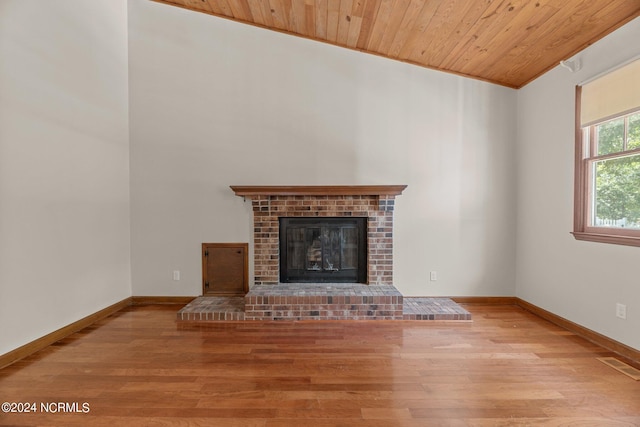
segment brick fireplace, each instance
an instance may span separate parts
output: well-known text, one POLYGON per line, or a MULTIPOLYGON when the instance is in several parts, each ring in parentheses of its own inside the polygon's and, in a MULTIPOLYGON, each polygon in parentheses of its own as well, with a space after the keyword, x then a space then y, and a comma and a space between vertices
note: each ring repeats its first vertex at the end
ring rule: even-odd
MULTIPOLYGON (((396 198, 407 187, 403 185, 387 186, 230 186, 236 195, 251 200, 253 212, 255 282, 244 297, 228 298, 199 297, 177 313, 179 321, 260 320, 292 320, 296 321, 321 320, 471 320, 471 314, 449 299, 419 298, 405 298, 393 285, 393 214, 396 198), (366 280, 359 276, 351 281, 331 281, 325 277, 316 282, 305 280, 299 283, 296 275, 316 274, 327 259, 334 260, 332 242, 329 258, 325 257, 325 241, 318 247, 313 242, 327 231, 331 243, 335 237, 341 239, 348 248, 341 253, 337 271, 351 268, 355 264, 361 265, 359 252, 356 256, 351 247, 355 240, 351 234, 356 227, 360 230, 366 229, 366 242, 360 246, 366 248, 366 280), (291 280, 280 281, 281 242, 280 238, 281 226, 285 229, 292 224, 296 234, 304 235, 302 248, 294 246, 296 271, 291 280), (308 222, 312 230, 305 229, 308 222), (307 268, 311 273, 299 271, 307 268)), ((325 270, 333 271, 330 262, 325 270)))
MULTIPOLYGON (((350 319, 363 320, 392 320, 403 319, 403 296, 393 285, 393 214, 396 198, 407 186, 392 186, 230 186, 237 195, 251 200, 253 212, 254 248, 254 284, 246 295, 243 315, 246 320, 340 320, 350 319), (362 241, 366 256, 359 253, 357 265, 360 270, 353 282, 335 281, 341 283, 332 283, 330 278, 324 277, 316 283, 305 280, 296 281, 297 275, 281 284, 281 224, 292 223, 296 228, 301 223, 317 223, 311 239, 325 232, 317 230, 333 230, 344 238, 345 230, 337 232, 338 227, 350 228, 348 219, 354 218, 365 226, 359 227, 366 236, 362 241), (346 220, 337 222, 344 225, 335 225, 338 217, 346 220), (311 218, 318 221, 305 221, 311 218)), ((317 271, 301 272, 299 265, 309 261, 305 268, 311 270, 332 270, 332 265, 325 256, 325 243, 321 243, 321 256, 312 252, 318 250, 313 244, 302 248, 303 259, 297 261, 300 276, 313 275, 317 271)), ((342 273, 343 266, 353 264, 354 254, 346 255, 343 251, 339 269, 342 273)))
POLYGON ((367 249, 366 266, 367 270, 366 281, 367 285, 393 285, 393 214, 396 196, 400 195, 406 187, 405 185, 384 185, 382 186, 230 186, 236 195, 250 199, 253 210, 254 250, 254 285, 275 285, 279 283, 280 257, 279 230, 280 218, 325 217, 361 217, 367 219, 366 245, 367 249))

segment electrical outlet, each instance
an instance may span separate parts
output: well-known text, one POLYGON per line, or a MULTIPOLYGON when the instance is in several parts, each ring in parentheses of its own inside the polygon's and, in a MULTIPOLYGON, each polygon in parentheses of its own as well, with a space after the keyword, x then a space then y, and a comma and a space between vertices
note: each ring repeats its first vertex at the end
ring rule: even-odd
POLYGON ((180 279, 180 271, 178 270, 174 270, 173 273, 173 280, 175 281, 179 281, 180 279))
POLYGON ((620 318, 621 319, 626 319, 626 305, 618 303, 616 305, 616 317, 620 318))
POLYGON ((430 281, 437 281, 437 271, 431 271, 430 274, 430 281))

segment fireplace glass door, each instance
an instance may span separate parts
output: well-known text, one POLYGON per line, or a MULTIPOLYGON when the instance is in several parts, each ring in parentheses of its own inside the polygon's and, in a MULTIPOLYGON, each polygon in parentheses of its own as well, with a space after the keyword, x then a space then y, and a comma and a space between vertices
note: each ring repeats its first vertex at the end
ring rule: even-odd
POLYGON ((314 283, 331 282, 366 283, 366 257, 367 253, 366 242, 366 218, 340 218, 280 218, 280 282, 285 283, 299 282, 314 283))

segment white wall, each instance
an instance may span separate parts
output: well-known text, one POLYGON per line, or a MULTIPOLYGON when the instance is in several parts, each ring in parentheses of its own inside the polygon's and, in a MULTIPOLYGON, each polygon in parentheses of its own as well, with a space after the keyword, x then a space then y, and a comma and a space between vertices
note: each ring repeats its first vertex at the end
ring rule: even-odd
POLYGON ((0 354, 7 352, 131 295, 130 274, 128 105, 126 0, 71 1, 3 0, 0 4, 0 326, 0 354))
POLYGON ((514 295, 515 270, 515 175, 516 92, 507 88, 429 70, 143 0, 129 1, 132 231, 133 295, 199 295, 201 291, 201 242, 250 242, 252 229, 250 204, 235 196, 228 185, 255 184, 408 184, 408 189, 398 198, 395 216, 395 285, 406 295, 514 295), (181 270, 182 281, 172 282, 171 270, 181 270), (438 282, 428 282, 429 270, 438 270, 438 282))
POLYGON ((638 278, 638 263, 640 248, 576 241, 569 233, 572 229, 573 206, 574 136, 574 107, 575 85, 630 58, 640 54, 640 19, 636 19, 579 54, 583 68, 574 74, 562 67, 558 67, 521 89, 518 94, 518 201, 517 296, 570 320, 640 350, 640 282, 638 278), (615 306, 617 302, 627 304, 627 321, 615 318, 615 306))

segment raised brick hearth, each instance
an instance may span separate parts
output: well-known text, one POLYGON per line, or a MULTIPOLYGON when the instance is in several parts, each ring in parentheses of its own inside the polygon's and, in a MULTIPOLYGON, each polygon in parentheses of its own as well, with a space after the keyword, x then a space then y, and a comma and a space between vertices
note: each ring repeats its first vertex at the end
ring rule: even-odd
POLYGON ((279 321, 344 320, 421 320, 444 321, 471 321, 471 314, 449 298, 431 298, 403 297, 392 285, 372 286, 358 285, 347 288, 344 284, 318 286, 305 284, 275 285, 265 285, 257 287, 244 297, 198 297, 177 313, 177 321, 184 322, 246 321, 253 320, 279 321))

